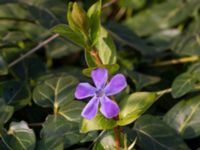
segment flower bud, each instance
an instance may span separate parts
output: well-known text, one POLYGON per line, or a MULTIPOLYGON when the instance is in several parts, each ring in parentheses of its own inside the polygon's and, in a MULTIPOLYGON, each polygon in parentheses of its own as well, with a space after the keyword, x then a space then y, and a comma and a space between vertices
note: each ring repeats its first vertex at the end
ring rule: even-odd
POLYGON ((83 33, 87 35, 88 33, 89 27, 88 18, 86 12, 75 2, 72 7, 71 17, 75 26, 82 31, 83 31, 83 33))

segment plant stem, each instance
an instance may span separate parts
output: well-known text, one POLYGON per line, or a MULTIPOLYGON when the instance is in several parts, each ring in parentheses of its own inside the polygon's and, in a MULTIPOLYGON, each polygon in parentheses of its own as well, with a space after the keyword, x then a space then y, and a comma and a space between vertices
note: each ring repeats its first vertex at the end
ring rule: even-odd
POLYGON ((152 64, 151 66, 156 66, 154 67, 161 66, 170 65, 184 63, 190 62, 194 62, 200 60, 200 57, 198 56, 191 56, 189 57, 184 57, 182 58, 169 60, 165 61, 152 64))
POLYGON ((120 127, 118 126, 114 128, 115 141, 116 145, 116 150, 120 150, 120 127))
MULTIPOLYGON (((120 150, 120 127, 118 126, 117 125, 114 129, 115 140, 116 146, 116 150, 120 150)), ((96 62, 97 66, 103 65, 103 63, 98 53, 96 48, 94 47, 90 52, 91 56, 93 56, 96 62)), ((113 119, 117 120, 119 119, 119 116, 118 116, 113 119)), ((115 101, 115 97, 113 96, 112 95, 112 100, 115 101)))
POLYGON ((97 66, 100 65, 104 64, 103 63, 96 49, 97 48, 93 48, 90 52, 90 53, 95 59, 97 66))

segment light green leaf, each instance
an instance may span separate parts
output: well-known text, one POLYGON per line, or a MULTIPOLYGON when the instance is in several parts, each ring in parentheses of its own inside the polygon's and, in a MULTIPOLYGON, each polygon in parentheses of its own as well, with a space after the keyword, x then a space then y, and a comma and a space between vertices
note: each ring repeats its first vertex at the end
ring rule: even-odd
POLYGON ((6 75, 8 72, 8 68, 6 63, 1 55, 0 56, 0 75, 6 75))
MULTIPOLYGON (((97 141, 93 147, 93 149, 91 150, 115 150, 116 148, 116 144, 114 132, 113 130, 107 130, 109 131, 105 131, 107 132, 103 134, 101 138, 97 141)), ((123 136, 121 131, 120 138, 120 149, 123 149, 124 147, 124 143, 123 143, 124 141, 123 136)))
POLYGON ((0 132, 1 141, 2 139, 3 143, 7 149, 12 150, 34 150, 35 147, 36 139, 35 135, 32 129, 29 128, 26 122, 22 121, 20 122, 12 122, 8 131, 7 131, 4 129, 3 128, 0 132))
POLYGON ((7 81, 0 84, 0 87, 1 95, 4 99, 6 104, 8 104, 12 106, 14 106, 14 108, 18 110, 18 109, 22 108, 28 104, 30 103, 31 99, 31 94, 29 85, 25 82, 20 81, 16 81, 12 80, 14 81, 7 81))
POLYGON ((155 93, 145 92, 139 92, 129 95, 128 97, 121 101, 120 105, 119 103, 120 108, 119 119, 117 123, 117 124, 122 126, 125 125, 129 124, 134 121, 144 113, 156 100, 156 95, 155 93))
POLYGON ((35 103, 43 107, 51 107, 58 110, 61 106, 62 106, 63 102, 69 102, 73 100, 74 98, 74 94, 75 88, 78 82, 77 79, 71 76, 67 76, 66 74, 61 74, 56 76, 50 77, 48 78, 38 85, 35 88, 33 92, 33 99, 35 103))
POLYGON ((87 14, 89 18, 90 32, 90 37, 92 42, 92 46, 97 42, 99 34, 100 34, 101 26, 101 0, 99 0, 99 1, 92 5, 89 9, 87 13, 87 14))
POLYGON ((99 37, 97 42, 96 45, 95 45, 99 55, 104 65, 105 64, 115 64, 117 59, 116 56, 116 48, 111 36, 109 34, 106 30, 105 28, 101 27, 101 29, 99 37))
POLYGON ((200 134, 200 122, 199 118, 200 114, 200 96, 195 96, 188 99, 185 99, 181 101, 171 108, 164 117, 164 121, 170 126, 183 136, 183 138, 188 139, 194 138, 199 136, 200 134))
MULTIPOLYGON (((108 71, 109 76, 110 76, 117 72, 119 68, 119 65, 117 64, 114 64, 110 65, 102 65, 98 66, 98 68, 106 68, 108 71)), ((95 68, 87 68, 83 70, 83 74, 89 77, 91 77, 91 74, 92 70, 96 69, 97 67, 93 67, 95 68)))
POLYGON ((1 97, 0 99, 0 126, 6 123, 11 117, 14 111, 14 108, 12 106, 6 105, 3 99, 1 97))
POLYGON ((157 117, 147 115, 138 119, 135 124, 134 129, 135 130, 136 130, 138 137, 138 144, 142 149, 147 150, 150 148, 153 150, 190 150, 181 138, 176 132, 175 130, 174 130, 157 117))
POLYGON ((95 59, 91 56, 90 52, 89 52, 85 50, 85 60, 89 68, 90 67, 97 67, 97 65, 95 59))
POLYGON ((108 119, 106 118, 99 112, 94 119, 90 120, 84 119, 84 118, 82 119, 80 131, 83 133, 90 132, 88 131, 101 130, 114 128, 117 125, 115 120, 113 119, 108 119))
POLYGON ((195 76, 194 75, 187 72, 185 73, 184 73, 175 78, 174 82, 173 80, 172 89, 172 95, 175 99, 176 98, 180 97, 189 92, 192 90, 194 85, 197 80, 195 76))
POLYGON ((62 36, 66 37, 67 38, 76 44, 84 48, 85 48, 89 47, 87 46, 87 42, 85 41, 83 36, 81 34, 77 33, 71 29, 68 25, 62 24, 60 24, 55 26, 50 30, 53 32, 58 33, 62 36))

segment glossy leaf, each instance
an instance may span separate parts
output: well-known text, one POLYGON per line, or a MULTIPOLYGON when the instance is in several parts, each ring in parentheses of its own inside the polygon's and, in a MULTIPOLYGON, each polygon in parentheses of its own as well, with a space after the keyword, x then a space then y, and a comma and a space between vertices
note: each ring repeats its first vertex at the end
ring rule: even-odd
POLYGON ((56 147, 61 144, 61 145, 65 145, 65 147, 71 146, 72 145, 80 141, 82 137, 81 136, 79 133, 79 127, 78 123, 69 121, 63 116, 59 114, 54 114, 56 115, 52 115, 48 116, 43 126, 43 128, 41 132, 41 136, 44 140, 44 144, 48 149, 52 149, 56 147))
POLYGON ((35 103, 43 107, 51 107, 55 109, 59 109, 61 105, 62 107, 63 102, 69 102, 73 100, 74 98, 74 91, 77 84, 77 79, 71 76, 68 76, 64 74, 62 74, 60 75, 48 78, 38 85, 35 88, 33 92, 33 99, 35 103))
POLYGON ((173 80, 172 89, 172 95, 175 99, 176 98, 180 97, 189 92, 193 89, 194 85, 197 80, 195 76, 191 74, 186 72, 187 73, 184 73, 175 78, 174 82, 173 80))
POLYGON ((96 46, 98 52, 101 59, 104 65, 105 64, 115 64, 116 62, 116 48, 112 39, 108 32, 107 32, 105 28, 102 27, 100 33, 99 37, 95 46, 96 46))
POLYGON ((151 115, 147 115, 142 117, 137 120, 134 126, 134 130, 136 130, 138 137, 138 143, 141 148, 145 150, 149 150, 150 147, 153 150, 167 150, 171 149, 190 150, 181 138, 176 132, 175 130, 174 130, 157 117, 149 116, 151 115))
POLYGON ((125 125, 129 124, 134 121, 144 113, 156 100, 156 95, 155 93, 145 92, 136 92, 138 93, 133 93, 123 100, 121 102, 119 105, 120 106, 119 121, 116 123, 119 125, 125 125))
POLYGON ((67 38, 76 44, 84 48, 88 47, 87 46, 86 40, 85 42, 83 35, 82 37, 82 35, 77 33, 71 29, 68 25, 62 24, 58 24, 60 25, 57 25, 51 29, 52 32, 57 33, 58 33, 62 36, 67 38))
POLYGON ((99 34, 100 34, 101 26, 101 0, 99 0, 99 1, 92 5, 89 9, 87 13, 87 14, 89 18, 90 32, 90 37, 92 42, 92 46, 97 42, 99 34))
POLYGON ((200 122, 199 118, 200 112, 200 96, 195 96, 188 99, 184 99, 179 102, 174 106, 170 109, 164 117, 164 121, 170 126, 173 128, 186 139, 189 139, 197 137, 200 135, 200 122))
POLYGON ((34 150, 36 142, 36 138, 34 133, 32 129, 29 128, 26 122, 22 121, 20 122, 12 122, 8 131, 7 131, 4 129, 3 128, 0 132, 0 136, 3 142, 3 143, 7 149, 12 150, 34 150))
POLYGON ((85 133, 90 131, 99 130, 109 129, 113 128, 117 125, 115 120, 113 119, 108 119, 106 118, 99 112, 94 119, 90 120, 84 119, 82 119, 80 130, 80 132, 85 133))

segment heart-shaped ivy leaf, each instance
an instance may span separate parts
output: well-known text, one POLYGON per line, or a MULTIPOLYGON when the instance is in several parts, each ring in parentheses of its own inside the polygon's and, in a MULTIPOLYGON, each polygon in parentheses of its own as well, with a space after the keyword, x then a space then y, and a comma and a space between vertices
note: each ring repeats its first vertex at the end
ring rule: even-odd
POLYGON ((6 129, 1 129, 0 134, 1 139, 4 146, 5 147, 10 150, 34 150, 36 141, 36 138, 34 133, 32 129, 29 128, 26 122, 22 121, 20 122, 12 122, 8 131, 4 130, 6 129))

